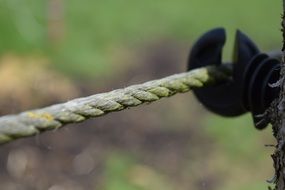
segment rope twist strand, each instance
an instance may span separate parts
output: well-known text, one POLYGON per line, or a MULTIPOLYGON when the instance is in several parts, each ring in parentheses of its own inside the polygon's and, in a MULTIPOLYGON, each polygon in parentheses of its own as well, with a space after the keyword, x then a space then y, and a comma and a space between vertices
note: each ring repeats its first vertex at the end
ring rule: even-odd
POLYGON ((48 130, 56 129, 70 123, 76 123, 81 122, 90 118, 101 116, 111 112, 120 111, 130 107, 138 106, 147 102, 153 102, 165 97, 169 97, 174 95, 177 93, 184 93, 195 88, 201 88, 205 86, 217 84, 229 80, 231 73, 231 68, 224 66, 216 67, 212 66, 210 67, 200 68, 188 72, 177 74, 160 79, 147 82, 139 85, 135 85, 105 93, 96 94, 88 97, 74 99, 65 103, 53 105, 45 108, 22 112, 16 115, 9 115, 0 117, 0 145, 18 138, 32 136, 48 130))

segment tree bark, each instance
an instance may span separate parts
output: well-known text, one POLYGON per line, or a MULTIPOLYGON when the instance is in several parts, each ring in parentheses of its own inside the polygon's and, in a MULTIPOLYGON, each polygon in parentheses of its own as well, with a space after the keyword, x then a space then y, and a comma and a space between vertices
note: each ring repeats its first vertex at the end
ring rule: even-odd
POLYGON ((278 99, 274 101, 268 111, 271 121, 273 129, 273 134, 277 141, 276 149, 272 157, 274 164, 275 172, 275 176, 273 180, 275 184, 274 190, 285 190, 285 84, 284 80, 285 74, 285 64, 284 60, 285 56, 285 6, 285 0, 283 0, 283 13, 281 25, 282 25, 283 44, 282 50, 283 56, 281 67, 280 79, 278 83, 280 86, 280 94, 278 99))

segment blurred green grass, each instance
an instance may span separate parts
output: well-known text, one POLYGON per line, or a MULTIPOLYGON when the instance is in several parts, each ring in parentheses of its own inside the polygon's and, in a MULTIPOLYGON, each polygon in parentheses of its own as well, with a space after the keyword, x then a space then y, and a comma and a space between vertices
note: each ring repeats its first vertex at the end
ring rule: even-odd
MULTIPOLYGON (((235 1, 220 0, 216 1, 207 0, 203 1, 195 0, 181 0, 177 1, 165 0, 158 0, 154 1, 148 0, 142 1, 126 0, 114 1, 110 0, 102 1, 93 1, 85 0, 79 1, 71 0, 65 3, 65 37, 61 45, 54 50, 47 38, 46 2, 34 0, 2 0, 0 3, 0 36, 2 36, 0 46, 0 53, 7 51, 27 52, 36 51, 49 52, 57 63, 56 66, 67 73, 77 76, 91 78, 98 75, 111 75, 114 64, 112 55, 121 48, 134 48, 150 42, 156 39, 164 39, 170 38, 190 45, 201 33, 214 27, 221 26, 227 28, 230 35, 228 40, 232 43, 233 33, 237 28, 241 29, 254 39, 263 49, 279 48, 281 40, 280 30, 280 20, 281 2, 274 2, 266 0, 259 0, 249 1, 245 0, 235 1)), ((227 48, 227 58, 229 58, 231 48, 227 48)))
MULTIPOLYGON (((196 0, 180 0, 176 1, 168 0, 147 0, 143 1, 133 0, 111 0, 97 1, 83 0, 79 1, 69 0, 65 5, 65 35, 63 41, 56 47, 50 43, 47 36, 46 1, 30 0, 0 0, 0 55, 8 52, 42 54, 49 57, 55 62, 55 67, 74 77, 91 79, 100 76, 110 76, 116 72, 116 54, 122 50, 138 49, 142 46, 158 39, 171 39, 190 46, 202 33, 214 27, 223 26, 228 30, 229 37, 229 43, 226 47, 225 59, 229 59, 231 55, 234 31, 238 28, 248 34, 263 50, 278 49, 281 44, 280 20, 281 6, 281 1, 257 0, 250 1, 246 0, 235 1, 221 0, 206 0, 202 1, 196 0)), ((208 117, 203 124, 205 131, 209 137, 214 138, 217 145, 218 153, 227 158, 216 158, 222 160, 221 170, 229 170, 228 166, 233 162, 237 168, 249 169, 247 177, 254 174, 249 171, 258 172, 255 168, 263 163, 268 163, 260 173, 270 170, 271 164, 269 156, 271 152, 263 148, 264 141, 273 142, 270 138, 257 132, 253 127, 250 116, 248 115, 242 118, 227 119, 214 116, 208 117)), ((109 190, 137 190, 150 189, 147 187, 138 185, 131 180, 128 172, 138 165, 137 159, 123 152, 110 155, 106 165, 104 189, 109 190)), ((267 184, 258 177, 240 181, 229 181, 223 189, 265 189, 267 184)), ((150 180, 147 184, 151 184, 154 189, 172 189, 166 180, 161 175, 150 169, 146 169, 149 179, 155 178, 154 182, 150 180)), ((270 135, 270 128, 262 132, 270 135)), ((243 176, 245 174, 237 171, 237 175, 243 176)))
POLYGON ((164 179, 162 175, 153 169, 147 166, 141 164, 137 161, 136 157, 126 152, 115 152, 110 155, 108 160, 106 161, 105 178, 104 184, 102 189, 111 190, 156 190, 158 189, 171 190, 173 189, 168 181, 164 179))
POLYGON ((229 189, 234 190, 243 189, 249 189, 253 190, 266 189, 270 185, 264 181, 270 178, 270 171, 274 172, 271 166, 272 161, 269 155, 272 155, 273 148, 267 148, 264 146, 274 144, 275 141, 272 134, 271 127, 267 127, 264 131, 258 131, 254 128, 252 119, 250 113, 243 116, 236 118, 225 118, 213 115, 207 117, 207 118, 204 122, 205 130, 207 134, 216 140, 218 151, 217 155, 221 155, 219 159, 223 160, 223 164, 219 168, 234 174, 225 185, 223 189, 229 189))
MULTIPOLYGON (((211 185, 206 176, 211 175, 215 176, 214 180, 218 181, 217 189, 224 190, 255 190, 266 189, 270 185, 265 180, 270 178, 273 172, 270 155, 273 149, 264 147, 265 144, 271 144, 275 141, 272 136, 270 127, 260 132, 253 127, 251 116, 248 114, 238 118, 224 118, 213 115, 209 115, 201 122, 199 130, 204 132, 213 143, 208 149, 198 151, 195 149, 200 149, 203 147, 193 147, 189 144, 189 148, 194 152, 195 156, 187 161, 184 167, 180 172, 189 177, 189 188, 200 189, 204 186, 193 183, 201 180, 205 180, 205 189, 208 185, 210 189, 216 189, 215 185, 211 185), (209 157, 201 156, 209 150, 209 157), (223 182, 219 184, 220 177, 223 182)), ((111 153, 108 157, 104 174, 104 181, 102 189, 111 190, 153 190, 158 189, 173 190, 179 188, 179 182, 166 175, 159 169, 144 164, 138 155, 134 155, 125 151, 119 150, 111 153)))

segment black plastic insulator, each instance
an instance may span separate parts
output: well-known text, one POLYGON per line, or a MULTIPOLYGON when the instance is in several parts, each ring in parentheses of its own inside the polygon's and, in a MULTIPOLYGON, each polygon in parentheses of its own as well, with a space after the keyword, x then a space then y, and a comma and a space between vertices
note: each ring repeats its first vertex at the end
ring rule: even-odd
POLYGON ((271 86, 279 80, 280 74, 280 61, 265 54, 258 54, 250 61, 245 69, 242 77, 238 78, 243 86, 243 103, 246 109, 252 113, 253 118, 256 128, 261 129, 265 128, 269 122, 266 118, 262 117, 262 116, 266 110, 270 105, 274 99, 278 97, 280 89, 279 87, 275 87, 271 86))
MULTIPOLYGON (((262 116, 273 100, 278 96, 279 88, 274 88, 270 85, 278 81, 280 69, 280 60, 274 58, 260 52, 255 44, 244 34, 238 30, 236 33, 235 42, 233 64, 233 75, 232 80, 218 85, 195 90, 194 93, 197 98, 206 108, 215 113, 224 116, 238 116, 248 112, 252 113, 256 128, 261 129, 265 128, 268 124, 268 120, 262 116)), ((222 28, 216 28, 206 33, 196 42, 192 48, 188 62, 188 70, 211 65, 222 65, 222 49, 226 40, 225 30, 222 28)))
MULTIPOLYGON (((213 112, 223 116, 237 116, 247 112, 241 102, 241 95, 240 87, 233 81, 227 81, 229 82, 216 86, 206 87, 202 89, 194 90, 194 93, 199 101, 207 108, 213 112)), ((202 35, 192 48, 188 62, 188 70, 206 66, 211 65, 222 65, 222 50, 224 45, 226 41, 226 36, 224 28, 216 28, 202 35)), ((236 35, 236 42, 234 58, 236 63, 244 63, 249 62, 251 58, 255 55, 259 53, 259 51, 254 44, 245 35, 238 31, 236 35)), ((243 68, 239 67, 235 69, 239 70, 243 68)))

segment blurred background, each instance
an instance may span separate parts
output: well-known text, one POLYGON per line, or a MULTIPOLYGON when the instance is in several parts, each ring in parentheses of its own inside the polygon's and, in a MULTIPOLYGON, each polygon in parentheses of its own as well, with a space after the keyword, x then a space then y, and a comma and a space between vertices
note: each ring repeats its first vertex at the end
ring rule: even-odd
MULTIPOLYGON (((0 113, 4 115, 66 101, 74 98, 107 91, 185 71, 187 59, 191 46, 202 33, 215 27, 222 26, 227 29, 229 42, 225 48, 225 60, 231 60, 234 32, 238 28, 249 35, 264 51, 280 49, 282 40, 280 31, 281 1, 257 0, 241 0, 237 1, 219 0, 174 0, 96 0, 68 0, 0 0, 0 113)), ((190 92, 147 105, 98 118, 79 124, 48 132, 38 136, 19 140, 0 147, 0 179, 1 189, 10 190, 155 190, 163 189, 168 190, 255 190, 266 189, 268 184, 265 179, 270 179, 273 175, 271 155, 274 149, 265 145, 275 144, 270 127, 262 131, 255 130, 249 114, 238 118, 222 118, 206 111, 195 99, 190 92)))

